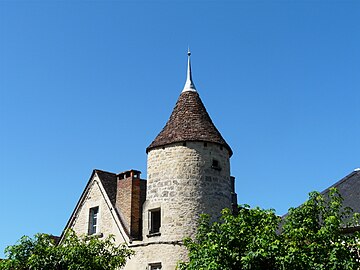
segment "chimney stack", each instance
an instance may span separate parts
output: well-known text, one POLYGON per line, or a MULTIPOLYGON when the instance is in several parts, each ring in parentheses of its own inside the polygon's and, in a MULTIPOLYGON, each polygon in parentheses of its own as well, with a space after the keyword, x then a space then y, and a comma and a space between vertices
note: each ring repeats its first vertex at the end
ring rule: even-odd
POLYGON ((141 232, 142 216, 142 205, 145 200, 145 195, 146 193, 145 188, 146 184, 145 180, 141 180, 140 177, 141 172, 136 170, 130 170, 117 174, 117 186, 116 203, 116 207, 124 224, 128 231, 130 237, 134 239, 140 239, 142 234, 141 232))

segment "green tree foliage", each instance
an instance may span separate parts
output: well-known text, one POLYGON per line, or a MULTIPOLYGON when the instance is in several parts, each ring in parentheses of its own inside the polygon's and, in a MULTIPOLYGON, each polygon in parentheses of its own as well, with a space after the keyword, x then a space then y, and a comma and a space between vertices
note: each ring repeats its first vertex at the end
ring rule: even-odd
POLYGON ((270 269, 274 266, 276 250, 279 246, 276 231, 280 218, 276 216, 272 210, 251 209, 247 206, 239 207, 239 214, 236 216, 232 215, 230 209, 223 209, 222 222, 218 222, 210 223, 210 217, 206 215, 202 216, 195 240, 188 238, 184 242, 189 251, 189 262, 180 264, 180 269, 198 270, 205 269, 270 269))
POLYGON ((93 237, 79 237, 72 231, 68 231, 61 245, 56 245, 53 238, 46 234, 38 234, 33 238, 23 236, 16 245, 7 247, 5 251, 7 258, 0 262, 0 270, 29 270, 91 270, 109 270, 118 269, 126 264, 126 260, 134 253, 124 245, 116 246, 114 243, 114 238, 111 236, 103 240, 93 237))
POLYGON ((317 270, 359 269, 360 265, 360 253, 359 232, 348 234, 344 233, 344 227, 353 227, 358 226, 358 214, 352 215, 352 209, 342 207, 342 198, 336 189, 331 189, 329 193, 326 197, 317 192, 310 193, 309 198, 303 205, 297 208, 291 208, 284 222, 281 235, 283 253, 279 258, 279 264, 286 269, 319 269, 317 270))
POLYGON ((342 199, 337 190, 332 189, 325 197, 317 192, 310 193, 309 198, 304 204, 297 208, 291 208, 287 216, 282 219, 274 214, 274 210, 263 210, 259 208, 252 209, 246 205, 239 207, 239 214, 235 216, 227 209, 223 210, 221 221, 210 223, 210 217, 206 215, 202 216, 195 239, 185 239, 184 243, 189 252, 189 261, 179 263, 179 269, 184 270, 213 270, 222 269, 229 270, 233 269, 240 270, 289 270, 323 270, 347 270, 360 269, 360 245, 359 240, 360 234, 357 232, 349 234, 344 233, 344 227, 358 226, 358 214, 352 215, 351 209, 342 207, 342 199))

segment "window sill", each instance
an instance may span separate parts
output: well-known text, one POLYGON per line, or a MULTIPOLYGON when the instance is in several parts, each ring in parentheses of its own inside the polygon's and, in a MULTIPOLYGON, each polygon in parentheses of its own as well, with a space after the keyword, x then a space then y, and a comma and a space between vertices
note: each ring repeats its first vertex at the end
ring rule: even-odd
POLYGON ((153 233, 149 233, 147 236, 148 238, 153 237, 159 236, 162 234, 159 232, 155 232, 153 233))
POLYGON ((87 238, 102 238, 103 237, 103 233, 94 233, 96 234, 91 234, 87 235, 87 238))

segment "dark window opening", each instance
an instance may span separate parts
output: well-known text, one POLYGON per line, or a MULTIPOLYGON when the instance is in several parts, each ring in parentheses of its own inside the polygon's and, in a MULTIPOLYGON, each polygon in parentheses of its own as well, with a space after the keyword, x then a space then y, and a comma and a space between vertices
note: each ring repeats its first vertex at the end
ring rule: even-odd
POLYGON ((92 207, 94 208, 90 208, 89 213, 89 223, 88 234, 90 235, 95 234, 97 233, 98 221, 98 217, 99 207, 92 207))
POLYGON ((149 264, 149 270, 161 270, 162 268, 162 267, 161 263, 155 263, 153 264, 149 264))
POLYGON ((183 146, 186 146, 186 142, 183 142, 183 146))
POLYGON ((218 160, 213 159, 211 168, 216 169, 214 170, 219 170, 220 172, 221 168, 218 160))
POLYGON ((150 210, 150 217, 149 215, 150 221, 150 228, 149 233, 151 234, 158 233, 160 232, 161 222, 161 211, 160 209, 156 209, 154 210, 150 210))
POLYGON ((207 143, 205 141, 204 146, 205 147, 207 147, 207 143))

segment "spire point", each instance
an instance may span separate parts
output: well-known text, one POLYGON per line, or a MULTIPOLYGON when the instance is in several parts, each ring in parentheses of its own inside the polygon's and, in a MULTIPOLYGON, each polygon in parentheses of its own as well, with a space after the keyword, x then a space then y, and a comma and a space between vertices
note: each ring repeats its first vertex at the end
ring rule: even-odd
POLYGON ((194 84, 192 80, 191 63, 190 58, 191 54, 189 46, 188 48, 188 53, 187 51, 188 59, 187 76, 186 82, 184 87, 182 91, 183 92, 189 91, 196 92, 197 92, 194 84))

